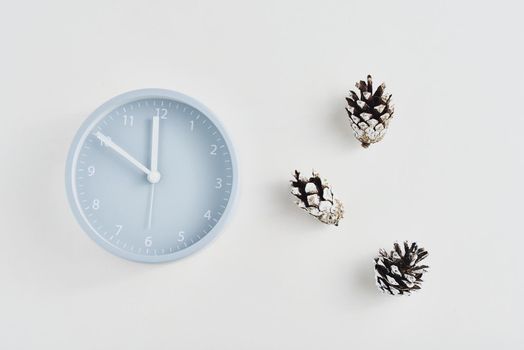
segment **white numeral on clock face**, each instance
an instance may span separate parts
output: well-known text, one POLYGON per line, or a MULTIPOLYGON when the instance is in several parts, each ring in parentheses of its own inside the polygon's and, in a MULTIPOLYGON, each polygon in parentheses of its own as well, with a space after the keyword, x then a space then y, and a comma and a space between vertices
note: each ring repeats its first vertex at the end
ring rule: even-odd
POLYGON ((222 188, 222 178, 216 178, 216 183, 215 188, 218 189, 222 188))
POLYGON ((123 115, 123 120, 124 126, 134 127, 134 117, 131 115, 123 115))
POLYGON ((211 148, 210 154, 212 155, 216 155, 217 154, 216 152, 218 148, 217 145, 213 144, 210 146, 211 148))
POLYGON ((116 229, 115 236, 118 236, 121 231, 123 227, 123 225, 115 225, 116 229))
POLYGON ((193 131, 194 129, 194 120, 191 120, 190 123, 190 130, 193 131))
POLYGON ((179 242, 183 242, 185 239, 185 232, 183 231, 179 231, 177 241, 179 242))
POLYGON ((87 168, 88 174, 88 176, 92 176, 94 175, 96 171, 95 166, 90 166, 87 168))
POLYGON ((211 211, 209 210, 205 212, 204 217, 208 220, 210 220, 211 216, 211 211))
POLYGON ((156 112, 155 117, 160 117, 160 119, 167 119, 168 110, 165 108, 155 108, 156 112))
POLYGON ((147 247, 151 247, 152 245, 152 236, 148 236, 145 238, 144 245, 147 247))
POLYGON ((92 209, 94 210, 98 210, 100 207, 100 203, 99 199, 94 199, 92 202, 92 209))

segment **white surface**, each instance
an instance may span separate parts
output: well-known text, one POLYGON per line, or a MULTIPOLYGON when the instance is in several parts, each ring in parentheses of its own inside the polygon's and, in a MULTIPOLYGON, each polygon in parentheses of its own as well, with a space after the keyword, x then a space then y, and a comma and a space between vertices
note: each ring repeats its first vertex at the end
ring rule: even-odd
POLYGON ((522 225, 524 122, 521 105, 524 97, 522 5, 516 1, 425 2, 373 1, 97 1, 59 1, 1 2, 0 19, 1 160, 6 167, 1 179, 0 340, 2 349, 444 349, 515 349, 524 347, 522 321, 524 285, 521 266, 524 237, 522 225), (80 230, 67 206, 63 181, 65 155, 75 132, 89 113, 106 100, 129 89, 156 87, 175 89, 199 99, 218 114, 232 137, 240 162, 241 189, 235 213, 223 232, 210 246, 193 256, 172 264, 146 265, 121 260, 100 248, 80 230), (415 239, 430 251, 431 272, 421 293, 408 298, 391 298, 375 292, 371 260, 380 247, 388 247, 396 240, 415 239), (353 138, 344 108, 346 91, 371 72, 377 82, 386 81, 396 104, 396 116, 383 142, 363 151, 353 138), (335 186, 336 193, 345 203, 348 213, 339 227, 326 227, 293 206, 286 183, 294 167, 307 171, 314 167, 335 186))

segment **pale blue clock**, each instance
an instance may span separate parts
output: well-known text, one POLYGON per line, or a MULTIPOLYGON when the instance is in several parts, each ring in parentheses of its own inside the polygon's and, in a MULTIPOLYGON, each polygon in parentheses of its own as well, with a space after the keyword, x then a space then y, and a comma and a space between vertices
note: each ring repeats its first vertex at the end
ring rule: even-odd
POLYGON ((173 91, 158 89, 144 89, 125 93, 106 102, 91 114, 79 129, 70 148, 66 169, 66 185, 69 202, 75 216, 83 230, 101 246, 113 254, 138 262, 161 262, 175 260, 188 255, 205 245, 218 233, 231 209, 237 185, 236 163, 232 146, 224 130, 212 112, 194 99, 173 91))

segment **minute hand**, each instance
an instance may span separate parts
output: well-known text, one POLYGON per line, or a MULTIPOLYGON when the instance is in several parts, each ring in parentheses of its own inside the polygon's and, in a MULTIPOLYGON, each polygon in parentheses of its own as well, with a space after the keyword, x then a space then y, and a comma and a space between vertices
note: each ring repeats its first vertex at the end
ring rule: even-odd
POLYGON ((112 141, 111 138, 105 135, 98 131, 94 135, 106 146, 112 149, 117 153, 130 162, 147 175, 151 174, 151 171, 137 160, 119 146, 112 141))

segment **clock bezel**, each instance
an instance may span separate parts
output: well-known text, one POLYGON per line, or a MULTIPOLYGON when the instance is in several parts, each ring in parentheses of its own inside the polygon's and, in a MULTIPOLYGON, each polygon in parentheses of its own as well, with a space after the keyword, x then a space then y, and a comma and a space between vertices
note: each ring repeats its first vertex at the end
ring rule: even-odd
POLYGON ((196 252, 208 244, 220 233, 227 221, 235 203, 238 181, 237 159, 229 137, 219 120, 213 112, 200 102, 182 93, 166 89, 154 88, 148 88, 129 91, 114 97, 104 103, 89 115, 79 128, 71 144, 66 161, 66 172, 65 177, 66 189, 69 205, 77 221, 85 233, 100 246, 114 255, 132 261, 146 263, 157 263, 174 261, 183 258, 196 252), (76 167, 79 154, 86 138, 96 125, 114 109, 131 102, 150 98, 162 98, 171 99, 188 105, 205 115, 215 126, 221 134, 224 141, 228 148, 231 159, 232 177, 232 184, 230 197, 225 210, 216 224, 202 239, 188 247, 172 253, 159 255, 143 255, 124 250, 108 242, 90 224, 81 208, 75 185, 76 167))

